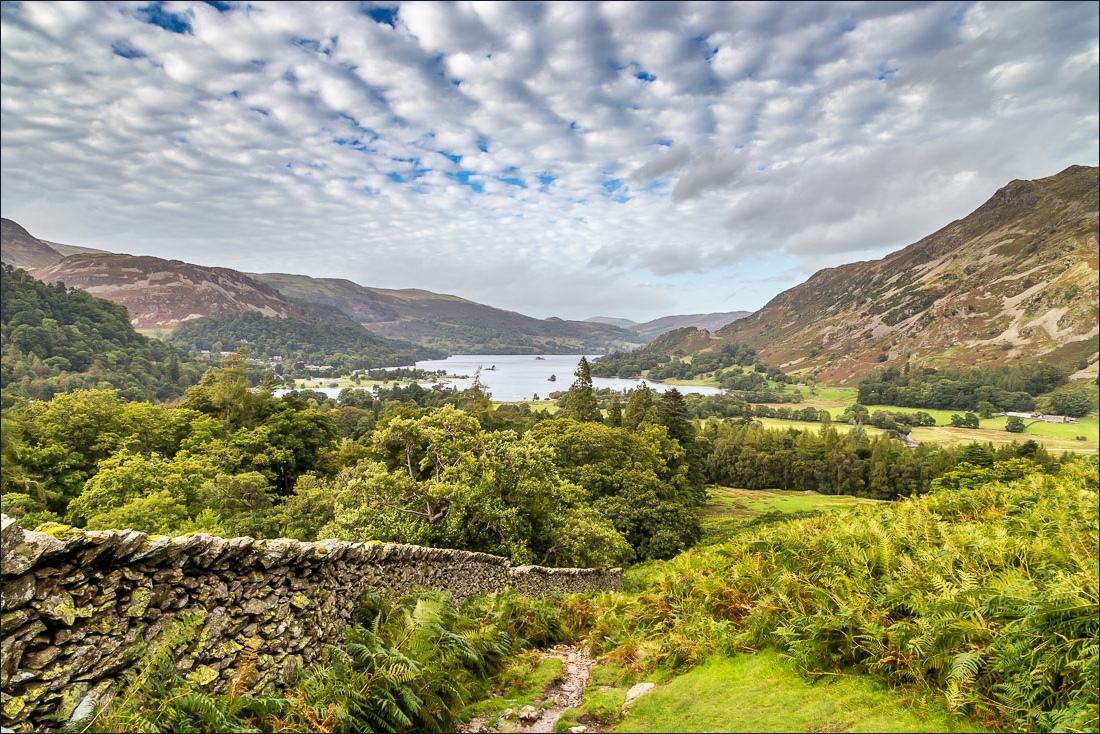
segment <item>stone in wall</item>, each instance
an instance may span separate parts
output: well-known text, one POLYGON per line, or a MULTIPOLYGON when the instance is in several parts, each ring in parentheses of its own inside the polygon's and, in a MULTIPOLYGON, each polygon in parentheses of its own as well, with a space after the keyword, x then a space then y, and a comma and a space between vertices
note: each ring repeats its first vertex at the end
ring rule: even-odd
POLYGON ((235 674, 235 663, 246 646, 255 647, 260 663, 258 686, 289 678, 295 668, 315 661, 326 643, 338 643, 369 588, 405 591, 415 586, 447 589, 455 601, 512 587, 531 596, 621 588, 621 569, 560 569, 535 566, 512 567, 506 559, 488 554, 396 544, 221 538, 201 533, 189 536, 159 537, 133 531, 87 531, 71 529, 55 534, 22 530, 14 519, 0 515, 0 722, 15 731, 49 730, 51 715, 78 721, 114 692, 116 684, 173 620, 200 615, 202 632, 178 658, 180 671, 215 692, 224 691, 235 674))

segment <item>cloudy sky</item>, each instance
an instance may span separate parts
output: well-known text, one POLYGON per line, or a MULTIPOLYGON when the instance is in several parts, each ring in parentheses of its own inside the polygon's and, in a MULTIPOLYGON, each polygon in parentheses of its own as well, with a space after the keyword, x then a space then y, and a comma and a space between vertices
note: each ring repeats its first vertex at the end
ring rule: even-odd
POLYGON ((754 309, 822 267, 881 257, 972 211, 1005 183, 1098 163, 1098 3, 913 3, 677 2, 268 3, 250 2, 81 3, 2 2, 2 59, 2 213, 45 240, 246 270, 342 277, 373 287, 429 289, 540 317, 616 316, 642 321, 668 314, 754 309))

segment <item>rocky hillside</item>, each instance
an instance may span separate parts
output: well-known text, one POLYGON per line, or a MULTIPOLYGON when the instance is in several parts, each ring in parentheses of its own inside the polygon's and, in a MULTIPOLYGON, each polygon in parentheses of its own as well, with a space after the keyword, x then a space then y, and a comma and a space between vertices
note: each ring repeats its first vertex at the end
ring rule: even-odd
POLYGON ((539 319, 473 302, 454 296, 414 289, 394 290, 365 287, 344 279, 321 279, 298 275, 267 273, 250 276, 278 290, 286 299, 335 307, 375 333, 390 338, 407 340, 425 347, 456 353, 580 353, 638 346, 645 340, 631 332, 612 325, 556 319, 539 319))
POLYGON ((1058 174, 1038 181, 1012 181, 970 215, 881 260, 855 263, 820 271, 803 284, 777 295, 761 310, 710 335, 697 332, 683 335, 676 347, 686 352, 711 351, 739 341, 755 347, 766 362, 797 373, 817 373, 822 380, 846 381, 890 364, 912 363, 933 366, 987 366, 1039 359, 1070 364, 1095 358, 1098 332, 1098 168, 1073 166, 1058 174))
POLYGON ((63 255, 46 242, 38 239, 29 234, 26 229, 10 219, 2 218, 0 222, 0 260, 15 267, 30 271, 36 268, 50 265, 62 259, 63 255))
POLYGON ((171 328, 190 319, 253 312, 272 317, 301 317, 299 311, 271 288, 231 269, 198 266, 180 261, 153 257, 103 253, 78 253, 32 271, 35 277, 46 282, 63 281, 68 287, 74 287, 125 306, 129 312, 133 325, 138 328, 171 328))

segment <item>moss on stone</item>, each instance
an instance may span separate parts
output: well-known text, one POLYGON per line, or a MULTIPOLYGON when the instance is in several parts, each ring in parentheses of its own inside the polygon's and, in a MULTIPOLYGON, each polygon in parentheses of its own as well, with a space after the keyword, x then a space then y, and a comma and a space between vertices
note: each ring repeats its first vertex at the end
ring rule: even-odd
POLYGON ((188 679, 204 687, 219 677, 219 673, 211 667, 204 665, 197 665, 188 677, 188 679))
POLYGON ((9 720, 16 718, 25 708, 27 704, 23 696, 5 696, 2 706, 0 706, 4 717, 9 720))
POLYGON ((137 587, 132 592, 130 598, 130 604, 125 614, 131 617, 139 617, 143 615, 148 607, 151 600, 151 593, 149 589, 145 587, 137 587))
POLYGON ((79 529, 74 531, 72 526, 54 522, 47 522, 36 527, 34 532, 40 532, 48 534, 60 540, 64 540, 72 535, 82 533, 79 529))

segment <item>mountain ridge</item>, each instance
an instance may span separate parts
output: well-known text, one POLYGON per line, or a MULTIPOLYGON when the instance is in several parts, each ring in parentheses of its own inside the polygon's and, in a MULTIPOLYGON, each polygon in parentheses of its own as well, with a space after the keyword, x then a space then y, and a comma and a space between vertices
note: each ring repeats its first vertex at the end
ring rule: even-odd
POLYGON ((75 253, 52 264, 32 270, 33 277, 48 283, 58 281, 126 306, 135 328, 171 328, 186 321, 207 316, 220 316, 251 311, 276 318, 301 317, 301 312, 271 288, 231 269, 196 265, 177 260, 109 253, 75 253))
POLYGON ((474 302, 457 296, 418 289, 387 289, 364 286, 345 279, 322 278, 282 273, 252 273, 251 277, 272 287, 289 299, 336 307, 374 333, 390 338, 400 338, 428 347, 459 353, 572 353, 640 345, 641 341, 635 334, 615 326, 557 319, 540 319, 474 302))
POLYGON ((1097 312, 1097 167, 1072 166, 1053 176, 1031 181, 1015 180, 1005 185, 967 217, 953 221, 924 238, 881 259, 851 263, 818 271, 801 284, 779 294, 758 311, 712 333, 683 334, 675 348, 685 353, 713 351, 735 342, 755 347, 765 361, 799 373, 813 373, 823 380, 845 382, 893 362, 911 362, 928 366, 997 365, 1038 358, 1076 360, 1094 355, 1099 331, 1097 312))

